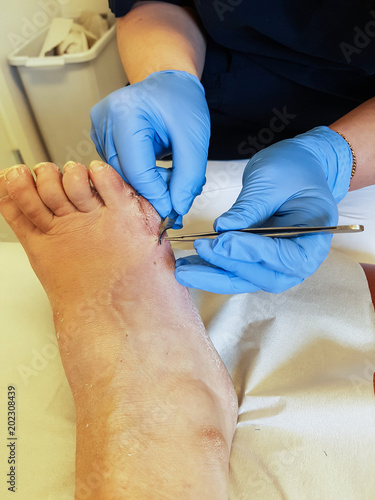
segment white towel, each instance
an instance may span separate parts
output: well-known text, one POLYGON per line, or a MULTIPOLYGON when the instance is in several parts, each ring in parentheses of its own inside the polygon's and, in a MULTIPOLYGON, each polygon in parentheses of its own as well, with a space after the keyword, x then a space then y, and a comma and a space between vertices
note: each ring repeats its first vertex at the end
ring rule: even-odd
POLYGON ((211 338, 231 374, 239 399, 239 418, 231 455, 230 496, 232 500, 248 499, 267 500, 279 499, 298 500, 373 500, 375 496, 375 400, 373 382, 375 367, 375 315, 365 276, 360 265, 339 251, 331 251, 330 255, 318 271, 299 286, 278 295, 262 292, 241 295, 221 296, 198 291, 193 294, 211 338))

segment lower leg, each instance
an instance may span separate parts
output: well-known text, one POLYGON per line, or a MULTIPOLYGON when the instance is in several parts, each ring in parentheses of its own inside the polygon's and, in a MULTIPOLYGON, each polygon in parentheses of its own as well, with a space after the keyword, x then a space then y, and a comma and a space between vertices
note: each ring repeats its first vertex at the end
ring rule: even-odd
MULTIPOLYGON (((110 499, 109 492, 117 499, 123 494, 130 498, 192 498, 228 499, 226 489, 230 447, 235 423, 235 411, 231 383, 201 324, 188 293, 175 282, 173 274, 168 272, 163 279, 167 297, 154 296, 144 300, 120 300, 129 293, 127 280, 125 286, 118 274, 112 289, 108 288, 107 295, 90 294, 80 304, 96 304, 93 317, 82 322, 77 311, 77 301, 67 307, 66 301, 55 319, 62 343, 62 353, 77 409, 77 493, 88 483, 94 464, 100 464, 108 475, 93 498, 110 499), (171 278, 170 283, 165 279, 168 274, 171 278), (64 319, 62 329, 61 315, 64 319)), ((157 290, 156 283, 152 283, 151 272, 143 268, 149 278, 151 288, 157 290)))

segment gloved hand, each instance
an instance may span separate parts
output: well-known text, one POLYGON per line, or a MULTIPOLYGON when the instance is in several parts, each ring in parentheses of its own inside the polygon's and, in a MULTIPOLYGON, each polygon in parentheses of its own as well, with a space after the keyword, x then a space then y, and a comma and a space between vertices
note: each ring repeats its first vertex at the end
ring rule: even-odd
POLYGON ((196 196, 200 193, 205 182, 205 175, 210 134, 210 117, 203 87, 196 76, 180 71, 169 70, 153 73, 142 81, 116 91, 94 106, 91 112, 92 127, 91 137, 101 158, 108 163, 129 183, 152 204, 164 219, 173 209, 180 214, 186 214, 196 196), (155 166, 155 161, 164 157, 172 152, 173 156, 172 175, 155 166))
MULTIPOLYGON (((259 152, 248 162, 243 175, 243 188, 234 206, 215 221, 214 227, 217 232, 253 227, 337 225, 338 219, 337 203, 346 195, 349 185, 352 163, 352 156, 349 146, 341 136, 327 127, 318 127, 304 134, 275 144, 259 152)), ((180 259, 176 263, 175 277, 180 284, 213 292, 230 294, 262 290, 278 293, 297 285, 316 270, 327 256, 331 241, 331 235, 319 234, 288 238, 273 238, 237 232, 227 232, 213 239, 200 239, 193 243, 198 255, 180 259)))

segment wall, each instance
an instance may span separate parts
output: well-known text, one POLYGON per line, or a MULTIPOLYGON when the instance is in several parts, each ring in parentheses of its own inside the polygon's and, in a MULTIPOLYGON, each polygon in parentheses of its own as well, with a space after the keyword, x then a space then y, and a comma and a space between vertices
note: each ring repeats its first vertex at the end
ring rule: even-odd
POLYGON ((77 15, 80 11, 87 10, 98 12, 106 12, 108 9, 108 0, 80 0, 78 1, 71 1, 66 3, 66 5, 61 5, 61 10, 64 17, 73 17, 77 15))
MULTIPOLYGON (((42 9, 41 0, 15 0, 7 3, 5 15, 0 17, 0 97, 6 122, 7 128, 16 140, 17 146, 21 151, 25 161, 32 164, 45 158, 46 154, 32 116, 19 79, 16 70, 8 65, 7 56, 38 29, 36 25, 50 20, 50 16, 42 9)), ((57 3, 55 9, 60 14, 60 7, 57 3)))

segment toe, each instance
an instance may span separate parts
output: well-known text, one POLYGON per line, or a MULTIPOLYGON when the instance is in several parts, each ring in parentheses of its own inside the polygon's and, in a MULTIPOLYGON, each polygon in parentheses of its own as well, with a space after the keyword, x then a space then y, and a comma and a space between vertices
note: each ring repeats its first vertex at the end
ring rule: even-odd
POLYGON ((103 162, 95 160, 91 162, 89 172, 91 180, 96 189, 106 206, 111 207, 116 207, 124 204, 124 197, 128 196, 130 200, 137 194, 134 189, 129 186, 111 166, 103 162))
POLYGON ((63 216, 75 212, 76 210, 75 206, 70 202, 64 190, 62 183, 62 174, 57 166, 52 163, 44 162, 46 163, 40 163, 34 167, 34 172, 36 176, 36 183, 38 194, 45 205, 57 216, 63 216))
POLYGON ((0 212, 8 224, 10 224, 14 221, 18 219, 20 216, 25 217, 21 210, 19 208, 13 201, 9 196, 6 183, 5 174, 9 169, 4 170, 0 171, 0 212))
POLYGON ((9 168, 0 171, 0 200, 4 200, 9 197, 8 191, 6 185, 5 174, 9 168))
POLYGON ((34 180, 30 170, 26 165, 17 165, 5 171, 6 188, 13 203, 9 202, 4 205, 10 209, 2 212, 4 216, 18 237, 17 231, 14 226, 21 228, 26 224, 31 227, 35 226, 44 232, 48 231, 54 217, 53 214, 43 202, 38 194, 34 180))
POLYGON ((88 170, 84 165, 70 161, 64 167, 63 184, 65 192, 72 204, 81 212, 90 212, 103 205, 101 200, 96 191, 91 188, 88 170))
POLYGON ((141 196, 128 184, 120 176, 110 165, 99 161, 93 161, 90 166, 90 177, 95 187, 106 206, 110 209, 122 211, 131 211, 132 215, 137 215, 142 218, 149 231, 153 234, 157 235, 160 224, 160 216, 154 208, 146 199, 141 196))

